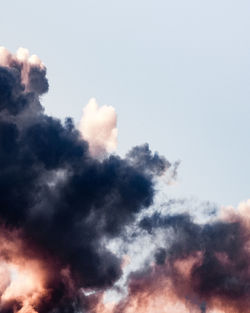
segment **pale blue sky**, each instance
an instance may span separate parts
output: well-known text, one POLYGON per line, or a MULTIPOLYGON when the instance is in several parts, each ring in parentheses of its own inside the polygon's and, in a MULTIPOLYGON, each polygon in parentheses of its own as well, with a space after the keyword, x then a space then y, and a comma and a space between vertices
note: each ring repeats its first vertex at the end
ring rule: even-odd
POLYGON ((47 66, 50 83, 50 92, 43 100, 48 112, 59 117, 72 116, 78 122, 83 107, 91 97, 96 97, 99 104, 110 104, 116 108, 118 115, 119 143, 119 152, 123 153, 134 145, 147 142, 171 161, 178 159, 182 161, 179 171, 179 185, 175 188, 180 196, 195 196, 202 200, 208 200, 222 204, 235 204, 250 197, 250 34, 250 2, 246 0, 151 0, 85 0, 71 1, 45 0, 41 1, 21 0, 8 0, 1 4, 0 19, 0 43, 13 52, 21 45, 40 57, 47 66))

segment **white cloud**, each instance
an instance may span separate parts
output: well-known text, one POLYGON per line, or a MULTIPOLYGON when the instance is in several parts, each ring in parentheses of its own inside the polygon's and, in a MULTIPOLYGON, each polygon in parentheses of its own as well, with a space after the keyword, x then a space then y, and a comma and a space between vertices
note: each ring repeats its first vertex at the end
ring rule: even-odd
POLYGON ((79 129, 84 139, 88 141, 91 155, 95 157, 100 158, 111 152, 115 151, 117 146, 117 116, 115 110, 112 106, 104 105, 99 107, 96 99, 92 98, 84 108, 82 117, 79 125, 79 129))

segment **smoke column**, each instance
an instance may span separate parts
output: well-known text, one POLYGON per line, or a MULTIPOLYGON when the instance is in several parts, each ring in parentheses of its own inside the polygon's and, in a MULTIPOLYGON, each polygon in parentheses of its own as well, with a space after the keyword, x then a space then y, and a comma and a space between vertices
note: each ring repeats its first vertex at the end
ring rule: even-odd
MULTIPOLYGON (((147 143, 131 149, 124 158, 111 153, 115 150, 117 137, 116 114, 113 108, 108 106, 99 107, 93 98, 84 110, 79 129, 76 129, 71 118, 66 118, 64 122, 45 114, 39 98, 50 88, 46 77, 46 67, 36 55, 30 56, 28 50, 20 48, 15 55, 2 47, 0 51, 0 264, 0 313, 161 313, 200 312, 215 313, 232 312, 237 313, 250 312, 250 206, 249 201, 241 203, 237 209, 227 208, 216 211, 208 222, 197 221, 191 213, 170 210, 178 201, 170 200, 165 211, 161 210, 155 200, 158 179, 166 175, 176 177, 177 162, 172 164, 157 153, 152 153, 147 143), (138 267, 124 274, 133 262, 132 249, 142 256, 147 249, 148 254, 138 267), (111 301, 105 296, 111 290, 121 293, 121 297, 111 301), (123 279, 125 292, 119 284, 123 279)), ((184 200, 180 201, 185 207, 190 204, 184 200)))
POLYGON ((95 293, 99 293, 112 286, 122 273, 121 265, 122 259, 108 250, 103 242, 121 235, 125 226, 134 220, 136 214, 152 205, 155 192, 155 178, 170 166, 165 158, 152 154, 147 145, 135 147, 125 159, 112 155, 101 160, 91 157, 109 149, 116 137, 116 116, 114 110, 109 107, 98 108, 93 99, 85 109, 83 121, 87 124, 84 129, 89 142, 82 139, 85 135, 80 133, 74 126, 72 119, 67 118, 64 123, 52 117, 45 115, 39 97, 49 90, 46 75, 46 68, 36 55, 30 56, 26 49, 20 48, 14 56, 4 48, 0 48, 0 185, 1 195, 0 200, 1 244, 0 253, 1 263, 6 274, 2 279, 0 311, 20 313, 27 312, 80 312, 92 302, 85 295, 84 290, 91 290, 95 293), (97 133, 93 132, 93 125, 97 127, 97 133), (149 167, 143 168, 141 164, 146 165, 149 162, 149 167), (140 162, 136 159, 141 151, 140 162), (103 137, 103 147, 100 142, 103 137))

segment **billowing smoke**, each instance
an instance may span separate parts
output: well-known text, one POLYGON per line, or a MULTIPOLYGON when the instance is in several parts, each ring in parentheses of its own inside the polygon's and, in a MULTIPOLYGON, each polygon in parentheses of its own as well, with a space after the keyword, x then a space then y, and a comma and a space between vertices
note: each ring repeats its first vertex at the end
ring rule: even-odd
POLYGON ((110 153, 115 151, 117 146, 117 126, 116 128, 117 120, 116 113, 113 107, 106 105, 99 107, 96 101, 93 97, 83 110, 83 115, 80 122, 79 129, 83 137, 89 144, 89 151, 93 157, 103 157, 110 153))
POLYGON ((154 213, 141 219, 138 226, 142 229, 143 237, 147 234, 156 238, 157 233, 161 232, 161 241, 157 242, 158 246, 155 250, 153 263, 131 274, 128 281, 129 287, 129 295, 113 308, 111 312, 142 312, 146 313, 157 312, 232 312, 237 313, 250 312, 250 305, 249 301, 250 291, 250 208, 249 201, 240 204, 237 211, 230 208, 224 208, 218 217, 209 223, 201 224, 194 221, 190 215, 181 213, 172 215, 168 214, 154 213))
POLYGON ((101 161, 92 157, 105 149, 109 150, 114 144, 116 137, 116 115, 111 107, 103 107, 98 111, 96 103, 92 100, 85 110, 85 115, 82 122, 86 122, 86 127, 81 128, 82 134, 74 127, 72 119, 67 118, 63 125, 58 119, 45 115, 38 97, 48 91, 48 83, 46 77, 46 69, 37 56, 30 56, 27 50, 20 48, 15 56, 4 48, 0 49, 0 171, 0 216, 2 239, 0 254, 3 268, 9 268, 1 284, 1 293, 0 312, 40 312, 78 312, 88 306, 84 290, 100 292, 113 285, 122 274, 121 259, 106 248, 104 241, 119 236, 127 224, 133 221, 138 213, 152 205, 155 192, 155 178, 169 167, 169 162, 164 158, 152 153, 147 146, 136 147, 123 159, 113 154, 101 161), (140 154, 140 162, 137 161, 137 154, 140 154), (97 132, 93 132, 93 125, 97 128, 97 132), (89 141, 82 140, 82 135, 89 141))
POLYGON ((0 313, 161 313, 200 312, 215 313, 232 312, 237 313, 250 312, 250 202, 240 203, 238 210, 227 208, 217 211, 211 206, 211 219, 204 222, 194 217, 196 209, 186 208, 185 213, 174 209, 177 204, 189 206, 189 202, 182 200, 170 200, 166 202, 166 211, 155 199, 158 178, 168 175, 175 179, 178 162, 172 164, 157 153, 152 153, 147 144, 132 148, 124 159, 112 153, 115 149, 117 137, 116 114, 113 108, 106 106, 99 108, 93 98, 84 110, 79 130, 75 128, 72 119, 66 118, 64 123, 53 117, 46 115, 40 101, 40 96, 48 91, 46 68, 36 55, 30 56, 27 50, 22 48, 14 55, 0 47, 0 267, 0 313), (141 262, 133 266, 134 255, 139 255, 141 262), (109 298, 108 292, 115 292, 121 297, 109 298))

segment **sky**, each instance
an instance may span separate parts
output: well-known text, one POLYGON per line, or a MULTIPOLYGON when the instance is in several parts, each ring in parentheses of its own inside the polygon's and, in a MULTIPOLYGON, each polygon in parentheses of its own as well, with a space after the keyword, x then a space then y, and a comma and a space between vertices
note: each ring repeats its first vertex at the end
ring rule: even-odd
POLYGON ((0 14, 0 44, 14 53, 20 46, 27 48, 41 58, 46 66, 51 89, 43 99, 43 103, 48 113, 61 118, 72 116, 77 124, 80 120, 83 107, 87 104, 90 98, 95 97, 100 105, 107 104, 115 107, 118 117, 118 153, 124 155, 132 146, 148 142, 151 148, 166 156, 171 161, 181 160, 177 184, 168 188, 169 195, 198 198, 202 201, 209 201, 222 205, 237 205, 240 201, 250 198, 250 146, 249 142, 250 126, 249 120, 250 114, 250 36, 249 1, 212 0, 208 1, 182 0, 171 1, 167 0, 92 0, 52 1, 10 0, 2 4, 0 14))

